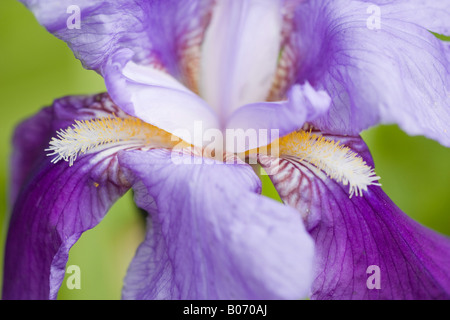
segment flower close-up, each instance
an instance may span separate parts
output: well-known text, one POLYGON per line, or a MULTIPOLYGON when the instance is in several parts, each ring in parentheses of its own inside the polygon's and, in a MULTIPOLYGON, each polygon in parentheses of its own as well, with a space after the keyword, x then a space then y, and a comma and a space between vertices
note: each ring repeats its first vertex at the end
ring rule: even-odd
POLYGON ((14 130, 10 163, 8 226, 4 258, 2 299, 56 299, 65 276, 69 253, 83 233, 98 226, 115 202, 131 189, 136 206, 140 208, 146 223, 145 236, 128 267, 121 292, 122 299, 250 299, 343 299, 450 299, 450 238, 419 223, 403 212, 382 189, 383 180, 360 133, 377 125, 395 124, 409 136, 422 136, 450 148, 450 45, 435 35, 450 35, 450 1, 259 0, 70 0, 21 0, 46 30, 66 43, 85 68, 102 76, 107 91, 94 94, 64 96, 19 124, 14 130), (261 194, 262 176, 267 175, 282 201, 277 201, 261 194))

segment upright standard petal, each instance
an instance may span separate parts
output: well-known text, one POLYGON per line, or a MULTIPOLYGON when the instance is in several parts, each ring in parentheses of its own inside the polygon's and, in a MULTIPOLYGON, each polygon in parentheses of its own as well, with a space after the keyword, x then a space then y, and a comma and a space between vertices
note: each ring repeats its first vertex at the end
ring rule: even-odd
POLYGON ((199 52, 204 30, 209 21, 212 1, 208 0, 199 1, 195 0, 188 0, 184 1, 172 0, 129 1, 123 0, 112 1, 100 0, 21 0, 34 13, 38 21, 50 32, 67 43, 82 62, 86 68, 99 70, 116 51, 126 48, 132 50, 134 54, 134 60, 143 63, 161 66, 177 77, 186 78, 191 68, 190 64, 195 63, 199 52))
POLYGON ((16 144, 12 159, 13 175, 14 204, 10 221, 5 251, 3 299, 55 299, 63 279, 69 250, 83 232, 97 225, 112 204, 129 189, 129 185, 122 175, 115 155, 120 148, 107 148, 100 152, 80 157, 71 168, 65 161, 53 165, 45 155, 45 149, 48 145, 51 136, 59 129, 64 128, 76 120, 120 112, 105 94, 89 97, 70 97, 57 100, 53 106, 44 110, 36 116, 26 121, 17 129, 14 140, 16 144), (28 128, 36 135, 31 135, 28 128))
POLYGON ((148 233, 144 243, 140 246, 127 274, 123 294, 124 299, 297 299, 305 297, 309 290, 313 251, 312 242, 304 230, 301 219, 295 210, 259 195, 260 183, 250 166, 243 164, 226 164, 161 150, 153 150, 143 154, 132 151, 122 152, 119 158, 122 167, 128 168, 127 177, 133 184, 138 205, 150 212, 148 233))
POLYGON ((390 17, 395 17, 404 21, 411 21, 433 32, 445 35, 450 35, 450 1, 420 0, 396 0, 393 6, 391 0, 368 0, 369 3, 378 5, 383 14, 388 13, 390 17))
POLYGON ((450 62, 443 43, 431 34, 428 30, 409 19, 402 19, 397 15, 403 5, 397 6, 394 0, 381 7, 381 12, 372 9, 371 4, 360 1, 336 1, 323 0, 304 2, 298 6, 295 15, 295 31, 292 36, 297 49, 297 81, 302 83, 307 79, 315 88, 326 90, 332 99, 332 105, 327 114, 314 121, 315 126, 324 131, 340 134, 358 135, 362 130, 379 123, 396 123, 410 135, 422 135, 435 140, 446 146, 450 146, 450 132, 447 127, 450 120, 450 62))
MULTIPOLYGON (((269 172, 274 172, 271 178, 283 201, 296 209, 303 218, 307 229, 315 241, 316 249, 315 279, 312 288, 312 299, 450 299, 450 239, 436 233, 420 225, 402 212, 387 196, 378 185, 369 185, 361 196, 349 197, 348 187, 334 180, 323 171, 295 156, 284 156, 276 161, 268 157, 261 157, 261 164, 269 172)), ((360 138, 342 137, 341 141, 363 158, 369 166, 374 166, 364 142, 360 138)))
POLYGON ((232 112, 243 105, 260 101, 265 101, 269 93, 276 71, 281 41, 282 20, 281 7, 281 1, 275 0, 250 0, 248 1, 218 1, 213 11, 211 22, 206 32, 204 42, 202 46, 202 54, 200 80, 200 93, 205 99, 218 113, 222 121, 222 130, 225 122, 232 112))

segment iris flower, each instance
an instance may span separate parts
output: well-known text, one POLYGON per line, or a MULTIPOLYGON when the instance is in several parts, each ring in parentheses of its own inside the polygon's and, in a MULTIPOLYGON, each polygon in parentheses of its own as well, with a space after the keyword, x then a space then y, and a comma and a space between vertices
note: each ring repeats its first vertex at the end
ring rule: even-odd
POLYGON ((123 299, 299 299, 308 296, 314 299, 450 299, 450 239, 414 222, 395 205, 381 189, 368 148, 359 135, 361 131, 377 124, 396 123, 410 135, 423 135, 450 147, 449 46, 430 33, 450 34, 450 2, 409 0, 387 1, 316 0, 312 1, 249 0, 245 1, 205 0, 162 1, 22 0, 47 30, 66 42, 86 68, 103 75, 108 93, 61 98, 18 126, 13 139, 11 198, 13 206, 6 246, 3 299, 55 299, 62 282, 70 248, 85 231, 96 226, 114 202, 132 187, 137 205, 148 212, 146 239, 139 247, 124 280, 123 299), (250 163, 257 163, 268 173, 284 204, 261 196, 261 183, 250 163), (244 133, 245 143, 231 144, 226 132, 244 133), (368 271, 375 266, 379 272, 378 285, 371 286, 368 271), (263 133, 255 140, 245 134, 253 132, 263 133), (220 141, 218 133, 228 138, 220 141))

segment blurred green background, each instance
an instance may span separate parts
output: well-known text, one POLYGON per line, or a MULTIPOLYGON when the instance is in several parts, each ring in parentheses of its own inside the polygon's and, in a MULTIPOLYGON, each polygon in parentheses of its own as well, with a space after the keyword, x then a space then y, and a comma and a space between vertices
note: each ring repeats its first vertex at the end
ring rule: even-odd
MULTIPOLYGON (((7 201, 9 172, 9 165, 8 161, 11 150, 10 139, 16 124, 37 112, 41 107, 50 105, 55 98, 68 95, 97 93, 105 91, 102 78, 92 71, 85 70, 64 43, 48 33, 35 20, 32 14, 22 5, 14 0, 1 0, 0 8, 0 157, 0 275, 2 271, 4 243, 6 235, 9 205, 7 201)), ((363 137, 368 144, 376 163, 376 172, 380 176, 383 188, 399 207, 414 219, 431 228, 445 234, 450 235, 450 148, 446 148, 435 142, 422 137, 411 137, 405 134, 395 126, 379 126, 363 133, 363 137)), ((113 208, 96 228, 85 233, 71 250, 68 265, 74 264, 81 267, 81 290, 70 290, 63 284, 58 299, 119 299, 124 275, 127 267, 144 235, 143 221, 133 203, 131 193, 127 193, 113 208)), ((264 194, 276 197, 272 187, 264 177, 264 194)))

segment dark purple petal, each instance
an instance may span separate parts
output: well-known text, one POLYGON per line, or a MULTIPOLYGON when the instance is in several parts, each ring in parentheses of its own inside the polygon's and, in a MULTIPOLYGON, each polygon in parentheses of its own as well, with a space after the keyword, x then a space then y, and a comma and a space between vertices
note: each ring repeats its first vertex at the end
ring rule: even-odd
POLYGON ((41 165, 35 176, 22 189, 16 200, 10 221, 5 253, 3 299, 56 299, 58 291, 64 277, 69 250, 83 232, 94 227, 99 223, 110 207, 129 187, 119 172, 117 159, 114 155, 118 150, 110 149, 102 152, 81 157, 70 168, 67 163, 62 161, 56 164, 50 163, 50 159, 46 159, 41 165))
POLYGON ((45 108, 37 115, 23 122, 17 129, 14 136, 14 149, 12 157, 11 197, 13 205, 5 251, 3 299, 55 299, 63 278, 69 250, 83 232, 95 226, 102 218, 109 208, 129 187, 121 175, 115 155, 118 150, 111 148, 96 154, 80 157, 71 168, 64 160, 56 164, 50 163, 51 158, 45 156, 45 152, 51 137, 56 134, 56 130, 67 127, 76 119, 85 119, 121 113, 106 95, 70 97, 57 100, 52 107, 45 108))
POLYGON ((17 126, 14 133, 12 143, 14 148, 11 157, 10 162, 11 174, 9 188, 9 199, 10 205, 14 203, 20 189, 38 161, 45 158, 44 150, 47 146, 52 136, 57 130, 52 130, 53 108, 44 108, 36 115, 24 121, 17 126))
MULTIPOLYGON (((266 157, 261 157, 261 165, 270 172, 276 163, 279 170, 271 178, 283 201, 298 210, 316 244, 316 255, 315 278, 312 288, 312 299, 450 299, 450 243, 449 239, 418 224, 401 211, 378 186, 369 186, 362 197, 356 196, 349 198, 348 188, 326 176, 322 171, 318 171, 293 158, 276 160, 266 157), (373 277, 380 274, 379 283, 381 288, 372 287, 376 282, 373 277), (379 273, 375 275, 374 266, 379 267, 379 273)), ((374 164, 362 139, 348 137, 343 140, 354 150, 359 152, 369 164, 374 164)))
POLYGON ((226 164, 189 156, 182 156, 161 150, 153 150, 145 153, 130 151, 119 154, 120 165, 129 169, 127 177, 132 182, 136 195, 136 204, 150 212, 147 238, 139 248, 126 277, 123 295, 124 299, 298 299, 306 296, 309 290, 313 251, 312 243, 304 230, 300 217, 295 210, 257 194, 262 186, 250 166, 243 164, 226 164))
MULTIPOLYGON (((379 123, 396 123, 410 135, 422 135, 438 141, 443 145, 450 146, 450 132, 447 127, 450 120, 449 88, 450 84, 450 64, 443 42, 439 40, 426 29, 408 19, 400 19, 398 12, 402 9, 391 2, 381 7, 379 30, 371 24, 373 12, 369 10, 371 4, 359 1, 334 1, 322 0, 305 2, 297 7, 295 19, 295 32, 291 41, 296 44, 298 60, 297 81, 301 83, 308 81, 315 87, 327 91, 332 99, 332 105, 327 114, 313 123, 322 130, 338 134, 358 135, 362 130, 379 123)), ((420 10, 421 6, 409 11, 411 15, 420 10)))
POLYGON ((34 167, 41 163, 43 159, 47 158, 44 150, 49 146, 49 142, 59 129, 70 127, 73 124, 75 119, 80 120, 85 120, 110 116, 115 115, 121 117, 125 115, 111 100, 107 94, 99 94, 90 96, 69 96, 55 100, 52 106, 42 109, 38 114, 25 120, 16 127, 13 137, 13 148, 11 160, 10 199, 10 203, 13 204, 18 192, 32 172, 34 167))

